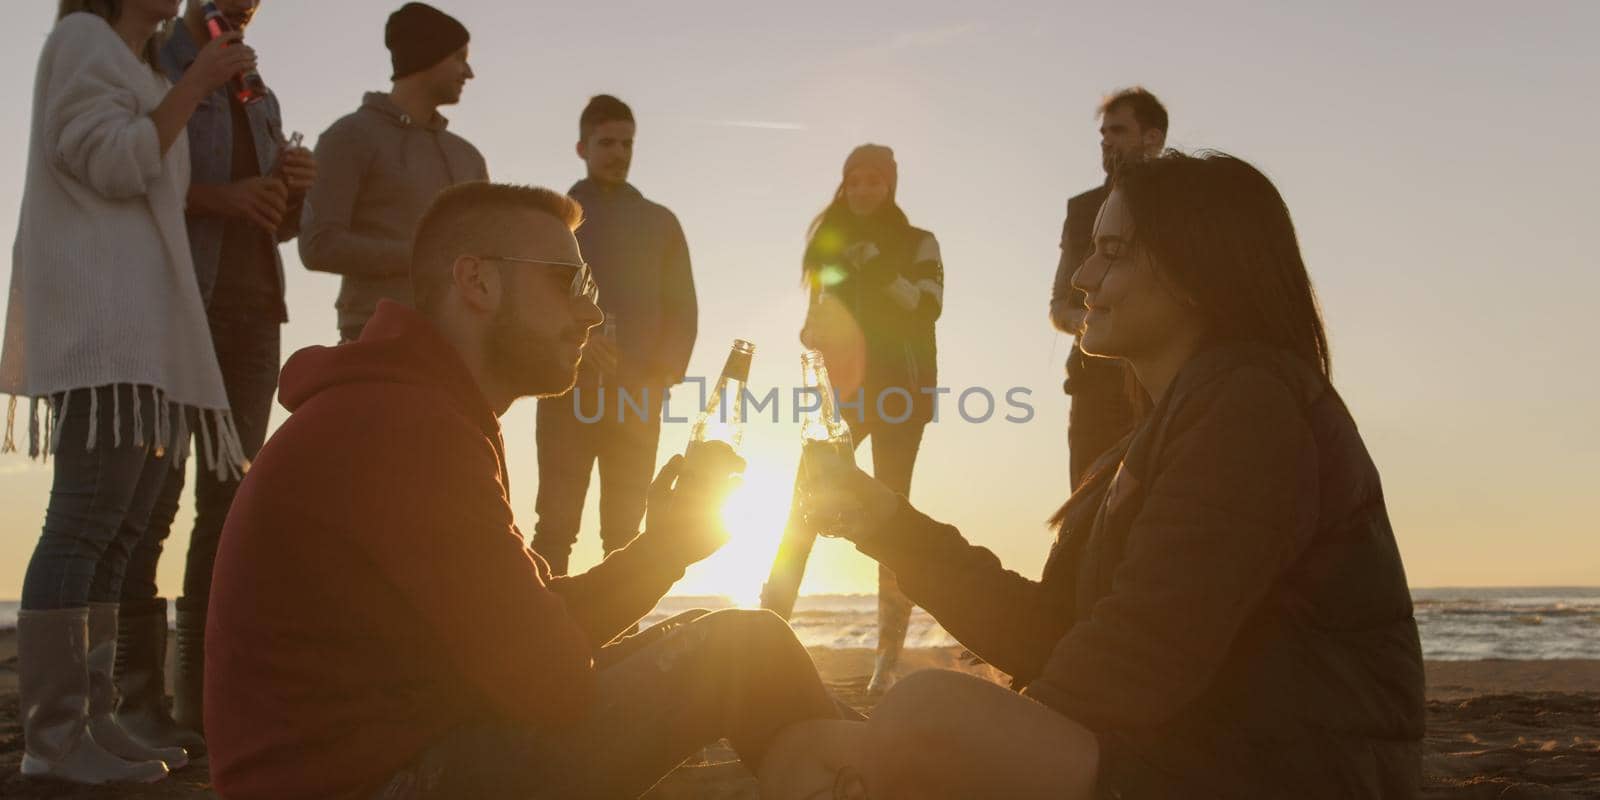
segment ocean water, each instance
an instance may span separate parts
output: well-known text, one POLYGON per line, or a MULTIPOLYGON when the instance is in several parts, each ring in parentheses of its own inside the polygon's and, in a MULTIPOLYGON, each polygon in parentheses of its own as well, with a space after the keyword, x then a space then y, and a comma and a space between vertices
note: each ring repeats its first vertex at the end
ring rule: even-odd
MULTIPOLYGON (((1537 587, 1533 588, 1431 588, 1412 591, 1425 658, 1440 660, 1511 659, 1515 660, 1600 659, 1600 587, 1584 588, 1537 587)), ((876 598, 872 595, 822 595, 801 597, 790 623, 806 646, 833 648, 871 648, 876 642, 876 598)), ((914 611, 906 640, 909 647, 953 646, 959 644, 922 610, 914 611)), ((643 623, 647 625, 692 608, 730 608, 733 603, 722 597, 671 597, 666 597, 643 623)), ((0 602, 0 628, 15 627, 16 602, 0 602)))

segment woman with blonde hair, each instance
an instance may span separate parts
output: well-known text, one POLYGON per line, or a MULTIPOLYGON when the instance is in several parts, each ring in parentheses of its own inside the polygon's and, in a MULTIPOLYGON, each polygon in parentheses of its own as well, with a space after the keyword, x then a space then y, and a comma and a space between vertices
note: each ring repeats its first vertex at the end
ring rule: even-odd
MULTIPOLYGON (((899 168, 892 148, 868 143, 854 149, 843 164, 842 179, 828 206, 813 220, 802 264, 802 275, 811 300, 801 339, 805 346, 822 352, 856 446, 870 438, 875 478, 902 495, 910 495, 913 470, 926 424, 933 419, 937 369, 936 323, 943 311, 944 271, 935 234, 912 225, 897 201, 899 168)), ((868 692, 879 695, 892 683, 912 609, 890 569, 879 567, 877 657, 868 692)), ((791 612, 815 534, 792 518, 763 596, 763 606, 787 617, 791 612)))
POLYGON ((151 748, 129 736, 113 717, 118 596, 127 557, 141 538, 155 498, 173 462, 165 449, 187 441, 188 420, 197 419, 206 437, 206 467, 226 471, 243 466, 190 257, 183 214, 189 165, 184 125, 204 97, 255 60, 236 35, 220 37, 202 51, 182 81, 170 85, 155 65, 157 32, 178 12, 178 0, 63 0, 37 67, 28 157, 0 365, 0 392, 10 394, 3 450, 16 450, 18 422, 27 426, 26 447, 31 456, 54 459, 54 477, 43 530, 25 575, 18 624, 20 713, 25 738, 21 774, 89 784, 158 780, 188 761, 183 748, 151 748), (18 420, 18 399, 28 401, 26 420, 18 420))

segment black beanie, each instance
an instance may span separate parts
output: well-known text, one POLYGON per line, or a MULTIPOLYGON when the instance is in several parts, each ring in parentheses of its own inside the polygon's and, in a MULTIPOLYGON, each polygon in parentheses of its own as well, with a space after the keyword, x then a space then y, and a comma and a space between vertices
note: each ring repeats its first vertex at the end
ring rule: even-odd
POLYGON ((385 46, 390 50, 393 68, 392 81, 434 66, 469 42, 469 32, 458 20, 424 3, 408 2, 389 16, 385 29, 385 46))

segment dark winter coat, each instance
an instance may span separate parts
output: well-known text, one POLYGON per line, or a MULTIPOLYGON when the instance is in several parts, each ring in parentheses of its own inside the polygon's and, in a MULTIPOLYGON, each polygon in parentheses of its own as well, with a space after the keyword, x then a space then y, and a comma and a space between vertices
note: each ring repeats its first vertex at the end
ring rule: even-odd
POLYGON ((969 649, 1012 676, 1018 689, 1095 731, 1102 746, 1101 784, 1107 795, 1128 798, 1401 798, 1418 796, 1425 678, 1411 600, 1376 469, 1345 406, 1322 376, 1289 354, 1252 346, 1223 346, 1204 352, 1184 367, 1159 405, 1080 490, 1038 582, 1005 570, 993 554, 907 506, 885 533, 857 546, 895 572, 902 589, 969 649))

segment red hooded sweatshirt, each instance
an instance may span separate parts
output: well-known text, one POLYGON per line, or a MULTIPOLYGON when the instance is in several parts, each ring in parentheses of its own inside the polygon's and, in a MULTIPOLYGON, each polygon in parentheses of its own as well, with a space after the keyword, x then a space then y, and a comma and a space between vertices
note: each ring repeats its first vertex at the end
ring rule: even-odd
POLYGON ((448 730, 465 722, 498 718, 554 729, 582 718, 591 700, 593 650, 642 617, 683 573, 680 563, 645 536, 584 575, 551 579, 546 563, 524 545, 510 509, 499 423, 458 354, 421 315, 395 303, 384 303, 357 342, 335 347, 312 347, 294 354, 282 370, 280 398, 292 415, 260 452, 234 500, 216 561, 206 633, 205 720, 214 785, 225 798, 361 797, 374 791, 448 730))

